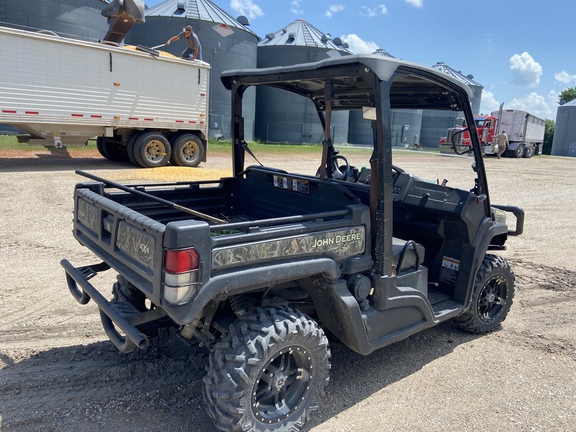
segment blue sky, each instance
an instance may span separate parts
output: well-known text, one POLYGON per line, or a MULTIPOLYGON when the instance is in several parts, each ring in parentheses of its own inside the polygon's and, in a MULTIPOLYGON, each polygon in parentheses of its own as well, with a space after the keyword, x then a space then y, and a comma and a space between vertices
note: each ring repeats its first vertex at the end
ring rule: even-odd
MULTIPOLYGON (((502 102, 509 109, 522 109, 540 117, 555 120, 559 94, 564 88, 576 86, 576 42, 572 28, 576 12, 576 0, 474 0, 213 0, 214 3, 234 17, 244 15, 250 19, 252 31, 262 38, 268 33, 279 30, 296 19, 305 19, 321 31, 343 39, 349 44, 351 51, 357 54, 374 52, 378 48, 384 49, 395 57, 430 66, 442 61, 465 75, 473 74, 475 81, 484 86, 481 111, 485 113, 497 109, 502 102)), ((144 0, 148 7, 158 4, 163 0, 144 0)))

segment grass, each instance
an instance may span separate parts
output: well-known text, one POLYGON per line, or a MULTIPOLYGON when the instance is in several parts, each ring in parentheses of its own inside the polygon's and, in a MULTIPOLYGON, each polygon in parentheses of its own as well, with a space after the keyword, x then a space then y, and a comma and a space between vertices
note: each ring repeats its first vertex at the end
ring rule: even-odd
MULTIPOLYGON (((265 143, 256 141, 247 143, 249 148, 256 155, 261 154, 292 155, 296 154, 303 155, 318 155, 321 151, 321 145, 281 144, 265 143)), ((0 150, 8 150, 27 151, 31 152, 36 151, 42 147, 33 146, 23 143, 18 143, 16 136, 0 135, 0 150)), ((230 140, 219 142, 214 139, 210 139, 208 145, 210 154, 229 154, 232 145, 230 140)), ((334 146, 347 154, 354 155, 370 155, 373 149, 366 147, 354 146, 342 144, 334 146)), ((95 140, 90 140, 86 146, 76 146, 66 147, 67 151, 73 153, 90 152, 97 151, 95 140)), ((420 153, 437 152, 436 150, 428 149, 419 149, 421 150, 409 152, 416 154, 420 153)))
MULTIPOLYGON (((0 150, 13 150, 27 152, 36 152, 44 147, 38 146, 32 146, 25 143, 19 143, 16 136, 10 135, 0 135, 0 150)), ((96 140, 90 140, 86 146, 79 146, 67 147, 67 150, 75 152, 97 151, 96 144, 96 140)))

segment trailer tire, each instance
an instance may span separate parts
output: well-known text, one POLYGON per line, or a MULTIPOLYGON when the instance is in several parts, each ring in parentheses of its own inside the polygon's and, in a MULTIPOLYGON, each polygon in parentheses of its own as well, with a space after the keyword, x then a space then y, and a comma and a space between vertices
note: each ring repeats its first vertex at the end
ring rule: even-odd
POLYGON ((134 145, 136 140, 140 134, 141 133, 133 133, 128 140, 127 148, 127 152, 130 162, 137 166, 141 166, 139 162, 136 159, 134 152, 134 145))
POLYGON ((141 134, 135 139, 133 147, 133 156, 140 166, 144 168, 148 168, 161 167, 167 165, 170 160, 171 154, 171 147, 169 142, 162 134, 155 132, 147 132, 141 134))
POLYGON ((175 165, 189 167, 196 167, 204 160, 205 148, 204 144, 198 136, 193 134, 184 134, 176 137, 172 143, 172 149, 171 162, 175 165))
POLYGON ((522 158, 524 154, 525 150, 524 145, 518 145, 515 150, 511 151, 511 156, 514 158, 522 158))
POLYGON ((523 157, 526 158, 530 158, 534 155, 535 151, 534 147, 532 146, 526 146, 526 147, 524 151, 523 157))
POLYGON ((505 319, 512 305, 515 291, 514 286, 515 277, 513 272, 506 260, 495 255, 486 254, 475 279, 470 308, 463 314, 452 319, 453 323, 462 329, 471 333, 483 334, 497 329, 505 319))
POLYGON ((123 145, 117 141, 108 139, 105 137, 97 137, 97 148, 100 154, 110 161, 123 162, 128 161, 129 157, 127 147, 123 145))
POLYGON ((312 412, 318 408, 318 401, 329 379, 330 352, 325 334, 315 321, 298 311, 287 307, 268 307, 244 314, 229 327, 229 331, 215 346, 209 357, 209 363, 204 381, 203 393, 209 414, 218 429, 225 431, 300 431, 312 412))

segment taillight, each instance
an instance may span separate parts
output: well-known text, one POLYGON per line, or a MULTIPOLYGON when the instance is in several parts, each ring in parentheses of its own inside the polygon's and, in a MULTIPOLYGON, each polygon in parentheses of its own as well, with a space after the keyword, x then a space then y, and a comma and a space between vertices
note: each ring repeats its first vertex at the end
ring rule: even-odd
POLYGON ((164 266, 166 271, 172 273, 181 273, 193 270, 197 270, 199 265, 199 257, 198 252, 192 248, 191 249, 179 250, 166 250, 165 255, 165 264, 164 266))
POLYGON ((194 248, 179 250, 165 250, 164 265, 164 284, 163 297, 166 302, 172 304, 182 304, 188 301, 195 293, 198 287, 198 271, 200 262, 200 258, 198 253, 194 248))

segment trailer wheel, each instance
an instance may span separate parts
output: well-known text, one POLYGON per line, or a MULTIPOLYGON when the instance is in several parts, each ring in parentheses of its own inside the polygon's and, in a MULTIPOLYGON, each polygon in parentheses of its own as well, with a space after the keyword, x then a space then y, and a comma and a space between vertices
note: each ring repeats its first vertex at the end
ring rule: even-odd
POLYGON ((135 140, 133 146, 133 157, 141 167, 148 168, 161 167, 167 165, 171 156, 171 147, 167 139, 162 134, 155 132, 147 132, 138 136, 135 140))
POLYGON ((523 145, 518 145, 516 149, 511 152, 512 153, 512 157, 517 158, 522 158, 524 154, 525 149, 523 145))
POLYGON ((174 165, 190 167, 197 167, 204 158, 205 148, 203 142, 197 135, 191 134, 185 134, 177 137, 172 144, 172 152, 171 161, 174 165))
POLYGON ((127 147, 127 154, 129 158, 130 162, 137 166, 140 166, 140 164, 136 159, 134 153, 134 145, 137 138, 139 137, 140 133, 133 133, 128 140, 127 147))
POLYGON ((128 152, 127 151, 127 147, 121 144, 117 141, 108 139, 104 137, 97 137, 97 148, 100 154, 110 161, 124 162, 129 160, 128 152))
POLYGON ((254 312, 244 314, 229 327, 229 331, 215 346, 209 357, 209 363, 204 381, 203 394, 208 407, 208 412, 218 428, 225 431, 300 431, 311 413, 318 408, 318 401, 329 379, 330 355, 327 338, 316 322, 298 311, 285 307, 259 308, 254 312))
POLYGON ((500 257, 487 253, 476 276, 473 290, 471 307, 468 311, 452 320, 456 325, 464 330, 472 333, 481 334, 496 330, 505 319, 512 305, 515 291, 514 286, 515 276, 507 261, 500 257))
POLYGON ((533 146, 527 146, 524 151, 523 157, 526 158, 530 158, 534 155, 535 151, 535 150, 533 146))

